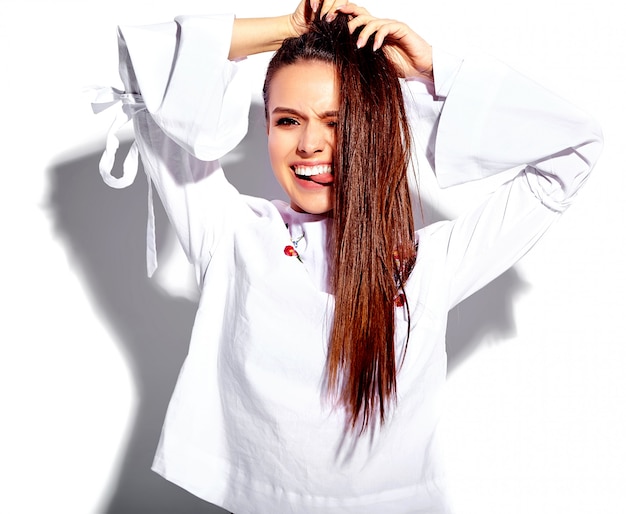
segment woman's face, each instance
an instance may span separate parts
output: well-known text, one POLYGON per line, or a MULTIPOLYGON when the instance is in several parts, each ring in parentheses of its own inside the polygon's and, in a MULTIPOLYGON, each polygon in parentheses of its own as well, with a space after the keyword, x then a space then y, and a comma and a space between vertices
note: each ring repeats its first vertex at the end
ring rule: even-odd
POLYGON ((339 96, 334 65, 318 61, 304 61, 283 67, 276 72, 269 87, 267 131, 270 161, 276 178, 291 200, 291 207, 297 211, 317 214, 328 213, 333 208, 333 158, 336 141, 336 125, 339 106, 339 96))

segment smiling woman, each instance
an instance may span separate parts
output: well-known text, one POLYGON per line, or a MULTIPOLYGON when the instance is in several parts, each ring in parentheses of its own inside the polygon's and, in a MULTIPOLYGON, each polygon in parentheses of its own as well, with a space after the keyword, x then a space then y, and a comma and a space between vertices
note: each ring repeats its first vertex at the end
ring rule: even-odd
MULTIPOLYGON (((449 513, 436 435, 446 371, 445 335, 448 310, 517 262, 563 212, 586 179, 601 149, 601 132, 591 117, 500 63, 480 55, 463 59, 435 51, 403 22, 376 18, 354 4, 302 1, 293 14, 279 18, 242 19, 231 16, 181 17, 169 25, 120 28, 120 68, 126 91, 104 91, 102 103, 123 102, 117 122, 133 117, 138 152, 198 277, 201 296, 188 355, 171 401, 154 463, 155 471, 196 495, 239 514, 263 512, 310 514, 449 513), (291 200, 287 203, 240 195, 226 180, 219 162, 246 134, 249 85, 238 60, 245 55, 277 49, 269 65, 264 88, 269 154, 274 173, 291 200), (435 168, 440 185, 449 186, 520 167, 519 174, 462 216, 414 231, 407 175, 415 138, 435 168)), ((106 156, 101 171, 109 183, 118 184, 109 174, 106 156)))
POLYGON ((324 215, 333 209, 333 175, 332 168, 336 145, 336 123, 338 114, 339 98, 336 70, 332 64, 318 61, 307 61, 283 67, 273 75, 267 96, 267 118, 268 146, 271 166, 278 181, 291 200, 291 207, 297 211, 324 215))

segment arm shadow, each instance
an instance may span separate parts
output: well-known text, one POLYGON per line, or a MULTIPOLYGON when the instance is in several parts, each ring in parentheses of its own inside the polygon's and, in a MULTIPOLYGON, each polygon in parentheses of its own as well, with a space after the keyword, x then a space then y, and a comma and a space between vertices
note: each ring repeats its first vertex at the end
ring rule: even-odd
MULTIPOLYGON (((99 152, 59 162, 50 167, 50 188, 47 207, 54 224, 56 235, 62 243, 75 270, 102 318, 116 336, 131 369, 138 393, 138 406, 131 434, 123 454, 119 475, 113 479, 108 501, 102 510, 107 514, 140 513, 222 513, 226 511, 205 502, 164 480, 150 470, 151 464, 169 399, 186 353, 197 305, 194 301, 169 295, 146 277, 145 240, 147 204, 147 183, 139 178, 127 189, 111 191, 102 181, 98 173, 99 152)), ((511 269, 489 285, 463 302, 450 313, 447 344, 450 367, 453 371, 483 340, 515 334, 513 311, 514 297, 525 287, 516 270, 511 269)), ((272 175, 267 157, 263 105, 252 104, 249 134, 223 163, 227 176, 242 193, 270 198, 285 198, 272 175)), ((158 242, 171 230, 159 200, 155 198, 158 242)), ((118 156, 125 155, 130 145, 127 141, 121 145, 118 156)), ((115 172, 119 172, 121 165, 117 162, 115 172)))
MULTIPOLYGON (((139 174, 134 184, 124 190, 112 190, 104 184, 98 172, 99 153, 58 163, 50 168, 50 190, 47 207, 54 224, 56 236, 60 239, 76 272, 103 320, 115 335, 130 368, 137 391, 137 409, 126 447, 123 451, 119 475, 111 480, 111 490, 102 511, 108 514, 149 513, 199 513, 216 514, 226 512, 195 497, 158 476, 150 470, 167 404, 186 353, 197 304, 187 299, 170 296, 149 279, 146 271, 145 240, 147 213, 147 182, 139 174)), ((157 240, 164 238, 169 228, 160 202, 155 197, 155 212, 157 220, 157 240)), ((118 151, 118 157, 126 154, 131 143, 123 143, 118 151)))

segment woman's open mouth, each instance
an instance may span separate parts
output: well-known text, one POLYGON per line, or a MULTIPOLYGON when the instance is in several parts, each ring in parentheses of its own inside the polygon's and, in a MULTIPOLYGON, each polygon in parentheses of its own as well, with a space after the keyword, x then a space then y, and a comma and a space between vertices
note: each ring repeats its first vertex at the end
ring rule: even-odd
POLYGON ((324 164, 322 165, 304 166, 300 165, 292 166, 291 168, 294 172, 297 178, 303 180, 312 181, 316 183, 325 185, 330 184, 334 181, 332 166, 328 164, 324 164))

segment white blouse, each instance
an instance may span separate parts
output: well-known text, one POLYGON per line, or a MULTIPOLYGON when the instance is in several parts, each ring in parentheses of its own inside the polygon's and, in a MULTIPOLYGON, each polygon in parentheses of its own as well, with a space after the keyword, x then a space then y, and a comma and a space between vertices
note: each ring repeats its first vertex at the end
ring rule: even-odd
MULTIPOLYGON (((201 295, 188 354, 171 400, 154 463, 155 471, 196 495, 236 513, 448 513, 436 433, 446 372, 445 332, 448 310, 506 270, 528 251, 567 206, 585 180, 600 151, 602 138, 599 127, 584 113, 499 62, 479 55, 460 59, 435 51, 435 85, 406 80, 405 96, 415 135, 434 165, 439 184, 449 186, 526 165, 519 174, 458 219, 436 223, 420 230, 417 262, 405 288, 411 315, 410 343, 397 376, 398 403, 385 425, 356 440, 343 434, 344 416, 325 403, 320 393, 334 303, 324 275, 327 221, 324 216, 297 213, 284 203, 240 195, 226 180, 217 160, 233 149, 246 133, 251 84, 239 63, 227 60, 233 16, 182 17, 161 25, 120 28, 120 69, 126 92, 101 89, 98 109, 123 100, 100 167, 106 181, 117 188, 131 182, 136 168, 134 148, 128 159, 124 178, 109 175, 115 148, 115 129, 132 117, 136 142, 144 167, 161 198, 186 253, 195 268, 201 295), (296 246, 300 259, 284 251, 304 234, 296 246)), ((404 307, 396 310, 398 356, 402 354, 407 327, 404 307)))

